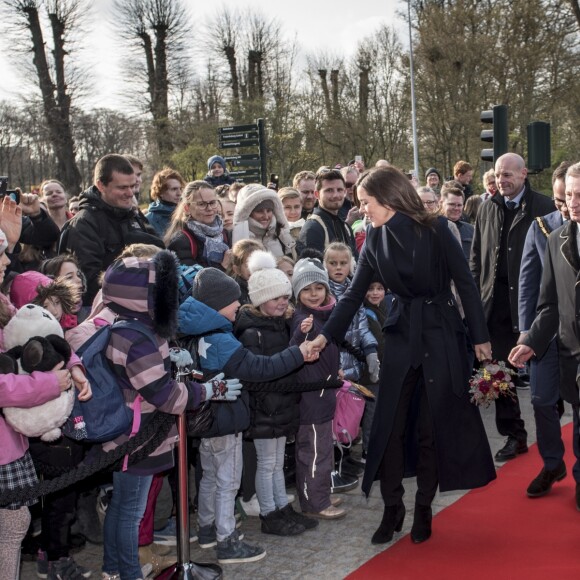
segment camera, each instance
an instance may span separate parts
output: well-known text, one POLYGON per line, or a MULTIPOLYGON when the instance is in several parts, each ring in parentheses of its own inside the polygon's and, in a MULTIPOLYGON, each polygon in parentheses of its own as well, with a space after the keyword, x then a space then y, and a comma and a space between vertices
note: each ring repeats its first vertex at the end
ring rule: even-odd
POLYGON ((20 203, 20 195, 18 191, 14 190, 8 190, 8 176, 0 176, 0 199, 5 198, 3 197, 8 196, 14 201, 18 204, 20 203))
POLYGON ((279 177, 277 174, 273 173, 271 173, 270 176, 270 183, 274 184, 276 189, 278 189, 279 183, 279 177))

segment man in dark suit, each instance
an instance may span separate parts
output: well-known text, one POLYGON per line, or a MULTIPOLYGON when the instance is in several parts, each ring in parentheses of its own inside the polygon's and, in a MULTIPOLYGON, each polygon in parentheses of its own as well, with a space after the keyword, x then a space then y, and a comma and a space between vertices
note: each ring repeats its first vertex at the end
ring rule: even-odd
POLYGON ((474 227, 470 224, 461 220, 465 198, 464 191, 457 188, 451 188, 441 187, 441 212, 449 221, 453 222, 459 231, 462 248, 467 259, 469 262, 474 231, 474 227))
MULTIPOLYGON (((530 376, 531 398, 536 426, 536 436, 539 452, 543 462, 543 468, 527 489, 527 496, 532 497, 541 497, 550 491, 553 483, 562 480, 566 475, 566 466, 563 460, 564 454, 564 446, 561 435, 560 419, 563 408, 559 395, 560 387, 559 361, 557 344, 554 338, 545 354, 541 358, 530 361, 530 376)), ((544 257, 549 234, 560 227, 568 217, 565 195, 565 175, 570 163, 564 161, 554 172, 552 178, 553 198, 557 210, 547 215, 535 219, 527 233, 523 252, 519 283, 519 310, 520 342, 524 338, 532 324, 536 315, 544 262, 544 257)))
POLYGON ((527 334, 521 339, 521 343, 512 350, 509 357, 510 362, 517 367, 522 367, 526 361, 535 355, 540 358, 545 354, 556 332, 559 351, 560 383, 561 396, 572 404, 573 418, 573 447, 576 460, 572 471, 576 482, 576 506, 580 511, 580 403, 578 395, 577 374, 580 361, 580 258, 579 250, 580 232, 578 225, 580 221, 580 163, 576 163, 567 170, 566 179, 566 202, 571 219, 551 234, 548 240, 538 306, 538 314, 527 334))
MULTIPOLYGON (((495 170, 498 192, 480 207, 476 221, 470 263, 471 270, 479 289, 491 339, 494 358, 505 361, 510 351, 516 344, 519 334, 518 309, 518 289, 521 260, 526 234, 534 218, 545 215, 553 210, 552 199, 532 190, 527 179, 527 171, 523 158, 513 153, 507 153, 496 160, 495 170)), ((528 451, 527 434, 516 394, 515 398, 501 397, 495 401, 496 423, 499 433, 507 437, 506 445, 495 455, 496 461, 506 461, 528 451)))

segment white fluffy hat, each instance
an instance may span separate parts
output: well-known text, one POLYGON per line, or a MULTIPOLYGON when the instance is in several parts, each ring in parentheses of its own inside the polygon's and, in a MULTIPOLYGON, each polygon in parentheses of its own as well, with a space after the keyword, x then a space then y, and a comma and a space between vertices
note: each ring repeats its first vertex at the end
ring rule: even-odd
POLYGON ((292 297, 292 286, 287 276, 281 270, 277 269, 275 257, 269 252, 257 250, 250 255, 248 262, 248 267, 251 273, 248 283, 249 297, 253 305, 257 307, 270 300, 284 296, 292 297))

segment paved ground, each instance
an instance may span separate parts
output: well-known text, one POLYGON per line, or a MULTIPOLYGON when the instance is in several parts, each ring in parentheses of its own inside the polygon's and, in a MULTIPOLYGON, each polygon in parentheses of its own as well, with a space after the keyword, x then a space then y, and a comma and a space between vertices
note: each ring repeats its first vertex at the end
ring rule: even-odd
MULTIPOLYGON (((293 538, 281 538, 262 534, 259 529, 259 519, 249 517, 243 522, 242 529, 247 541, 263 545, 267 550, 267 557, 259 562, 250 564, 224 565, 224 580, 250 579, 254 580, 303 579, 329 580, 343 578, 378 553, 390 546, 371 546, 370 539, 380 521, 383 509, 378 486, 374 486, 370 499, 366 500, 358 489, 345 494, 345 505, 350 512, 345 519, 334 522, 321 522, 318 529, 293 538)), ((92 578, 96 578, 102 562, 102 548, 88 544, 74 556, 79 562, 95 571, 92 578)), ((394 541, 409 541, 407 537, 412 523, 415 486, 415 481, 411 478, 405 482, 407 514, 402 533, 395 535, 394 541)), ((518 390, 522 411, 528 431, 530 444, 535 441, 535 431, 530 403, 529 390, 518 390)), ((504 439, 497 434, 494 424, 493 407, 482 412, 493 453, 503 446, 504 439)), ((434 504, 434 512, 440 511, 461 497, 462 493, 443 493, 437 495, 434 504)), ((196 561, 214 562, 215 550, 201 550, 197 544, 192 544, 191 560, 196 561)), ((22 579, 29 580, 36 578, 35 565, 26 561, 23 566, 22 579)), ((567 423, 572 419, 568 406, 562 422, 567 423)), ((434 520, 434 534, 438 526, 434 520)), ((538 470, 542 467, 538 458, 538 470)), ((391 577, 397 578, 395 570, 391 577)), ((192 526, 196 517, 192 516, 192 526)))

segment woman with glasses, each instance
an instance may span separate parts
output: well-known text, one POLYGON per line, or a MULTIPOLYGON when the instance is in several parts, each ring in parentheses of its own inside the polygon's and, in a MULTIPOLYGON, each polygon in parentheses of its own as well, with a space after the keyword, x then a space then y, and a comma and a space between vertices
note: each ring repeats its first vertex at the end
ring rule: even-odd
POLYGON ((229 263, 230 255, 230 241, 223 227, 222 218, 218 215, 219 205, 215 190, 206 181, 198 180, 187 184, 183 190, 181 200, 174 213, 170 224, 165 235, 164 241, 168 249, 174 251, 182 264, 187 265, 198 264, 205 267, 209 266, 225 269, 229 263))
POLYGON ((288 221, 285 215, 283 206, 276 192, 259 184, 251 184, 242 188, 238 195, 234 216, 234 225, 232 239, 233 244, 242 239, 254 239, 262 243, 262 245, 276 257, 287 255, 296 260, 296 242, 291 233, 288 221))

